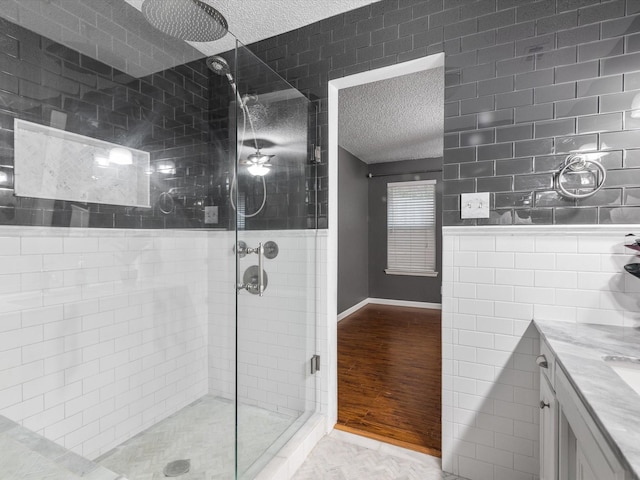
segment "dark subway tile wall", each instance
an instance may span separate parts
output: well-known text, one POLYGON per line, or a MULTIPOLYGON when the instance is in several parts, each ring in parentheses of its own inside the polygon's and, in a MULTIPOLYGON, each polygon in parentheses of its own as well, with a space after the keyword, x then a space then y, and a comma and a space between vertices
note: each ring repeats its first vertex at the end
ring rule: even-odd
POLYGON ((195 228, 205 226, 203 205, 209 195, 212 152, 206 100, 209 96, 208 71, 203 59, 141 78, 134 78, 111 66, 88 57, 6 20, 0 19, 0 167, 8 177, 0 186, 0 224, 51 226, 71 226, 72 205, 84 208, 82 226, 107 228, 195 228), (13 194, 13 123, 15 118, 52 126, 90 137, 150 152, 151 208, 143 208, 18 197, 13 194), (167 213, 162 213, 160 204, 162 192, 168 193, 172 200, 162 205, 167 213), (54 121, 61 114, 67 118, 61 123, 54 121))
MULTIPOLYGON (((116 67, 125 61, 114 57, 111 66, 5 20, 0 20, 0 173, 0 224, 52 226, 71 226, 73 204, 84 209, 82 226, 105 228, 170 228, 235 227, 236 217, 229 200, 233 174, 235 124, 232 114, 235 97, 227 77, 210 74, 203 58, 140 78, 132 77, 116 67), (150 152, 151 209, 64 201, 45 201, 14 196, 13 191, 13 118, 18 118, 150 152), (219 223, 204 224, 205 205, 218 205, 219 223), (67 118, 62 124, 53 122, 61 114, 67 118)), ((307 162, 312 146, 302 160, 281 154, 278 159, 279 167, 266 177, 267 199, 261 213, 242 219, 242 229, 265 229, 314 228, 316 224, 315 166, 307 162)), ((280 90, 271 73, 250 55, 245 55, 236 73, 239 92, 257 94, 280 90)), ((263 120, 272 130, 275 125, 290 126, 292 117, 306 123, 311 113, 305 104, 281 101, 268 107, 269 118, 263 120)), ((255 213, 262 204, 264 188, 261 180, 250 176, 243 170, 236 180, 246 214, 255 213)), ((306 65, 289 65, 281 47, 269 55, 303 83, 314 69, 306 65)), ((133 18, 142 14, 122 1, 122 13, 133 18)), ((314 139, 315 123, 309 123, 309 138, 314 139)), ((306 52, 308 48, 304 41, 298 45, 299 52, 306 52)), ((232 52, 226 58, 232 66, 236 57, 232 52)), ((194 50, 188 58, 200 58, 202 54, 194 50)), ((352 33, 345 28, 344 35, 352 33)))
MULTIPOLYGON (((444 225, 459 225, 521 223, 634 223, 640 220, 637 192, 640 188, 640 116, 633 111, 640 107, 640 26, 640 8, 637 0, 541 0, 537 1, 431 0, 385 0, 252 45, 251 49, 318 105, 321 146, 325 163, 327 144, 327 86, 328 80, 445 51, 445 76, 444 225), (602 159, 610 174, 603 190, 591 198, 580 201, 560 199, 554 189, 554 174, 570 152, 579 149, 606 152, 602 159), (477 191, 490 191, 493 208, 490 219, 461 221, 459 213, 459 194, 477 191), (288 60, 279 65, 274 55, 288 60)), ((320 178, 318 213, 326 226, 326 178, 320 178)))
MULTIPOLYGON (((243 117, 238 117, 238 138, 235 133, 236 98, 226 76, 211 75, 209 113, 212 142, 218 144, 219 156, 212 164, 211 186, 214 192, 213 203, 219 206, 220 225, 235 228, 236 219, 241 230, 303 229, 316 227, 316 170, 322 172, 323 165, 316 165, 311 161, 316 135, 316 123, 315 106, 303 96, 292 92, 291 98, 270 100, 271 93, 291 90, 290 86, 246 49, 242 48, 236 52, 228 52, 224 54, 232 70, 238 93, 242 96, 251 96, 246 105, 254 123, 243 124, 243 117), (234 180, 233 163, 222 159, 234 159, 236 155, 235 146, 236 140, 244 146, 240 155, 242 160, 255 151, 255 144, 276 156, 270 161, 274 168, 264 177, 252 177, 243 166, 239 166, 234 189, 229 193, 234 180), (307 150, 303 153, 296 148, 279 148, 272 140, 279 137, 301 144, 306 143, 307 150), (239 197, 245 216, 235 214, 230 195, 239 197), (302 133, 306 124, 306 138, 302 133), (263 179, 267 194, 265 199, 263 179)), ((307 67, 301 67, 298 72, 308 72, 307 67)))

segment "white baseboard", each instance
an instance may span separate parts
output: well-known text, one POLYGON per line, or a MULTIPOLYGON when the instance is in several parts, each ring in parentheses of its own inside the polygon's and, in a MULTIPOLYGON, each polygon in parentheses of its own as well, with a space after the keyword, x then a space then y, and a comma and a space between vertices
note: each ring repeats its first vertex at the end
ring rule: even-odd
POLYGON ((370 299, 366 298, 360 302, 344 311, 338 314, 337 319, 338 322, 365 306, 369 303, 370 303, 370 299))
POLYGON ((419 308, 432 309, 441 309, 442 307, 440 303, 432 303, 426 302, 410 301, 389 299, 369 298, 369 303, 387 305, 399 306, 419 308))
POLYGON ((338 322, 357 311, 368 304, 376 304, 398 306, 429 309, 437 309, 441 311, 442 307, 440 303, 435 303, 411 301, 389 299, 371 298, 367 298, 337 315, 337 320, 338 322))

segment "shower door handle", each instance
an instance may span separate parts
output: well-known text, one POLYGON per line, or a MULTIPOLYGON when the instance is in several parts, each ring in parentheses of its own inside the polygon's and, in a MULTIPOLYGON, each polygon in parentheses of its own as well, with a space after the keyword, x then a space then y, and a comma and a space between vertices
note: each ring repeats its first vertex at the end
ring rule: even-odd
POLYGON ((262 297, 265 289, 264 282, 263 260, 264 258, 264 247, 262 243, 263 242, 259 242, 257 249, 258 261, 258 271, 259 269, 258 278, 258 293, 260 297, 262 297))
POLYGON ((240 245, 241 243, 244 244, 244 242, 238 242, 238 248, 236 249, 239 257, 249 254, 255 253, 258 257, 258 265, 249 267, 244 273, 242 283, 238 279, 236 283, 236 290, 246 290, 250 293, 257 294, 262 297, 267 286, 268 282, 268 277, 263 268, 265 255, 265 247, 261 241, 256 248, 252 248, 240 245))

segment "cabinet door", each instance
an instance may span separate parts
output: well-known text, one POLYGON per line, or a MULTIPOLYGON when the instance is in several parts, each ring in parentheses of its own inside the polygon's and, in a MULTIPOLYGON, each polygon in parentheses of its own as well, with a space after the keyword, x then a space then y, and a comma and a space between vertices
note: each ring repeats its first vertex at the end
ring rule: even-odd
POLYGON ((594 473, 586 459, 585 455, 582 449, 578 443, 577 447, 576 458, 576 464, 577 480, 599 480, 594 473))
POLYGON ((557 480, 557 466, 558 430, 557 403, 555 395, 545 375, 540 374, 540 398, 541 402, 540 419, 540 480, 557 480))
POLYGON ((562 464, 560 470, 562 480, 622 480, 628 478, 624 468, 614 453, 609 447, 606 440, 602 434, 563 371, 561 367, 556 369, 555 390, 559 408, 559 439, 561 460, 562 464), (573 461, 573 467, 569 464, 573 461))

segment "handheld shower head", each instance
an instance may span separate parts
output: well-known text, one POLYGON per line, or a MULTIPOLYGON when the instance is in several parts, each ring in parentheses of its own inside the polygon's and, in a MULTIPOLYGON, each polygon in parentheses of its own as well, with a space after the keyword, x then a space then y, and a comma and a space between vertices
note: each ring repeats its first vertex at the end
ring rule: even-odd
POLYGON ((211 56, 206 59, 206 64, 209 69, 218 75, 230 75, 230 67, 227 61, 223 57, 219 56, 211 56))
POLYGON ((226 76, 231 88, 232 89, 237 100, 237 105, 243 113, 244 122, 248 121, 253 134, 256 150, 258 150, 258 145, 252 118, 247 107, 247 103, 251 100, 256 101, 258 96, 245 95, 244 97, 240 95, 237 88, 233 77, 231 73, 231 68, 228 62, 222 57, 217 55, 206 58, 206 65, 215 75, 226 76))
POLYGON ((235 95, 238 99, 240 105, 242 105, 242 100, 239 95, 237 90, 233 76, 231 74, 231 69, 227 61, 223 57, 219 56, 213 56, 206 58, 206 65, 214 74, 226 77, 235 95))

